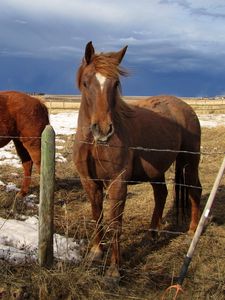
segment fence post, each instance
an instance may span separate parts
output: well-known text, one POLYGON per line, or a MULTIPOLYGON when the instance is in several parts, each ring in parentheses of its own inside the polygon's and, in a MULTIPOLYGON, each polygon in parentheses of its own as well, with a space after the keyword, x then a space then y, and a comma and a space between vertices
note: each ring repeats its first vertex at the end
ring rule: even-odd
POLYGON ((47 125, 44 130, 42 134, 41 141, 41 162, 40 185, 40 190, 39 213, 39 231, 38 254, 38 259, 40 266, 49 267, 53 264, 53 225, 54 203, 54 192, 55 170, 55 133, 51 125, 47 125))

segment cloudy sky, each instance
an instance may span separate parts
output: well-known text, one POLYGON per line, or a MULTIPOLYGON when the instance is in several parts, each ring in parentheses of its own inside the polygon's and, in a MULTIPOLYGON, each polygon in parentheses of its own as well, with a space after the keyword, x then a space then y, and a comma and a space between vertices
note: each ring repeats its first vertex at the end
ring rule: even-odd
POLYGON ((128 49, 122 65, 130 71, 130 77, 122 79, 123 95, 138 95, 171 94, 179 96, 211 96, 225 94, 225 0, 219 0, 92 0, 40 0, 36 1, 24 0, 0 0, 0 90, 12 89, 30 92, 42 92, 50 94, 79 94, 74 82, 75 74, 83 55, 86 43, 92 40, 96 51, 116 51, 128 44, 128 49))

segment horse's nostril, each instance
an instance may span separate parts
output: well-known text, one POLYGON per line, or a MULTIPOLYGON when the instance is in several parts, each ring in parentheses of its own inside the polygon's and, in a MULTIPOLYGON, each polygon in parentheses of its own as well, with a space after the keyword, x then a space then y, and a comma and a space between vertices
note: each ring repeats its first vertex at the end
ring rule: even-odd
POLYGON ((91 125, 91 130, 93 134, 99 133, 99 125, 96 123, 95 123, 91 125))
POLYGON ((110 124, 103 126, 103 128, 97 123, 93 123, 91 126, 91 131, 95 140, 98 141, 102 142, 106 142, 110 136, 112 136, 114 132, 114 129, 113 124, 110 124))
POLYGON ((112 135, 114 131, 114 129, 113 124, 110 124, 109 127, 108 135, 112 135))

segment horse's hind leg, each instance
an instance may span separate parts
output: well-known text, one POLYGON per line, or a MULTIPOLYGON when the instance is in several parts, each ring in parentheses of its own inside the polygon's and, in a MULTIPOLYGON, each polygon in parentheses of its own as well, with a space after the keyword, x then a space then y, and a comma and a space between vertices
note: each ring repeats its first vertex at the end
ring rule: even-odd
POLYGON ((191 168, 187 168, 186 174, 186 184, 189 185, 190 185, 194 187, 189 187, 189 198, 191 202, 191 221, 189 227, 189 233, 193 233, 196 229, 199 221, 200 209, 200 204, 202 189, 198 174, 198 170, 191 170, 191 168))
POLYGON ((160 228, 163 212, 166 200, 168 193, 167 187, 165 183, 165 177, 164 175, 160 178, 159 178, 153 182, 151 182, 152 188, 153 188, 155 205, 154 209, 150 226, 150 229, 154 231, 152 231, 152 236, 155 237, 155 231, 160 228))
POLYGON ((14 142, 16 149, 17 152, 22 162, 22 163, 24 174, 21 188, 17 196, 18 197, 22 196, 23 197, 28 193, 29 185, 30 187, 31 179, 32 167, 33 163, 29 154, 25 147, 23 145, 21 141, 15 139, 14 142))
POLYGON ((185 173, 184 179, 184 183, 188 190, 188 193, 189 199, 191 203, 191 219, 189 227, 189 233, 193 233, 196 229, 199 221, 200 208, 200 204, 202 189, 198 173, 199 159, 199 155, 195 154, 194 155, 190 154, 189 155, 182 158, 181 156, 177 162, 179 168, 185 167, 184 168, 184 175, 185 173))

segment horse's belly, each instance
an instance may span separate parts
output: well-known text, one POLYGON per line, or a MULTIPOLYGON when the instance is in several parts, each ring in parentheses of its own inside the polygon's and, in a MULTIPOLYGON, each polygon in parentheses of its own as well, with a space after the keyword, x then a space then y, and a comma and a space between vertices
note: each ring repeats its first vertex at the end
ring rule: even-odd
POLYGON ((132 176, 132 180, 143 181, 148 181, 152 179, 161 177, 169 168, 174 161, 175 161, 177 154, 175 153, 170 153, 162 154, 164 153, 154 152, 156 153, 147 154, 147 153, 134 159, 132 176))
POLYGON ((136 165, 133 169, 132 175, 131 182, 137 183, 146 181, 150 181, 152 179, 156 178, 161 177, 161 176, 164 172, 161 171, 157 169, 150 165, 146 166, 148 167, 144 167, 141 165, 137 166, 136 165))
POLYGON ((11 139, 9 138, 0 138, 0 148, 3 147, 9 143, 11 139))
MULTIPOLYGON (((0 143, 3 144, 4 144, 4 140, 8 139, 7 138, 11 139, 11 136, 16 136, 18 135, 14 128, 13 122, 11 120, 9 116, 9 119, 5 119, 1 120, 0 125, 0 143)), ((7 141, 5 144, 6 144, 9 142, 7 141)))

